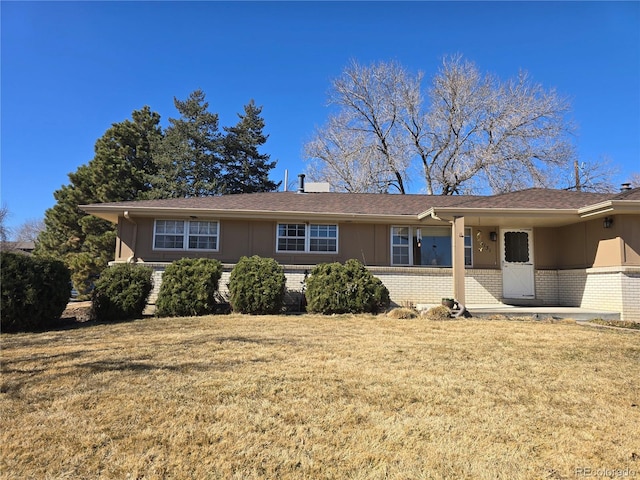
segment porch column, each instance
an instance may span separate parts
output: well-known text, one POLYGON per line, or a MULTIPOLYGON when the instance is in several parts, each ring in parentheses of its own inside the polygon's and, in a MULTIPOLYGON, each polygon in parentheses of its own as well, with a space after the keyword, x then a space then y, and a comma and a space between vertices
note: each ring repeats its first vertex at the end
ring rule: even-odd
POLYGON ((466 304, 465 293, 465 246, 464 242, 465 228, 465 222, 463 216, 453 218, 452 225, 452 235, 453 279, 453 291, 454 297, 460 304, 466 304))

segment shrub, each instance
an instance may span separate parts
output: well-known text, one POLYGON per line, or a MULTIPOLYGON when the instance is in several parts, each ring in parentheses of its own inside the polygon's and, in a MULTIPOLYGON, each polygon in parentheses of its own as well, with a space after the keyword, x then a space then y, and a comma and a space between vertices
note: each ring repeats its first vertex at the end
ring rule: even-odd
POLYGON ((432 320, 445 320, 451 318, 450 310, 444 305, 440 305, 431 308, 427 311, 425 315, 427 319, 432 320))
POLYGON ((163 275, 161 285, 156 304, 156 316, 194 316, 210 314, 216 309, 219 281, 222 274, 222 265, 219 261, 212 259, 189 259, 185 258, 174 262, 167 267, 163 275))
POLYGON ((307 311, 326 314, 341 313, 376 313, 388 307, 390 303, 389 292, 379 279, 375 277, 357 260, 351 259, 343 265, 339 263, 321 264, 316 266, 312 271, 308 279, 305 294, 307 302, 307 311))
POLYGON ((273 258, 251 257, 242 257, 231 272, 229 284, 230 304, 234 311, 247 314, 276 314, 282 310, 286 287, 286 280, 283 269, 273 258))
POLYGON ((2 331, 26 331, 43 329, 51 322, 59 319, 69 300, 71 288, 70 283, 70 273, 66 266, 60 261, 46 258, 41 258, 6 252, 2 252, 0 260, 1 264, 0 273, 1 297, 0 324, 2 331))
POLYGON ((415 309, 404 307, 395 308, 387 312, 387 316, 394 319, 413 319, 418 317, 418 313, 415 309))
POLYGON ((118 264, 104 270, 94 286, 91 318, 100 321, 115 321, 141 318, 148 297, 152 288, 152 270, 147 267, 124 264, 118 264))

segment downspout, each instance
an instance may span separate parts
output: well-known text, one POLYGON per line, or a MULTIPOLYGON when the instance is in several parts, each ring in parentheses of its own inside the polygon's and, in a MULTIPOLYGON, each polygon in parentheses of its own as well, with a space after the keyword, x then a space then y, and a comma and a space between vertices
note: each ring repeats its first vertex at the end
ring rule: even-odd
MULTIPOLYGON (((133 225, 132 247, 131 245, 132 255, 127 259, 127 263, 136 263, 136 254, 137 232, 138 226, 136 222, 131 218, 128 209, 124 213, 124 218, 133 225)), ((122 239, 119 240, 122 242, 122 239)))

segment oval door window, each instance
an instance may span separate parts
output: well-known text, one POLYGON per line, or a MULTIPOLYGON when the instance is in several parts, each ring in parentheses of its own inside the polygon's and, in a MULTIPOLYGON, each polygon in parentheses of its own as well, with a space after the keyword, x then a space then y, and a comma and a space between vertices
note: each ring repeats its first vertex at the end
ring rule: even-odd
POLYGON ((505 261, 516 263, 525 263, 529 262, 529 245, 528 232, 509 231, 504 233, 505 261))

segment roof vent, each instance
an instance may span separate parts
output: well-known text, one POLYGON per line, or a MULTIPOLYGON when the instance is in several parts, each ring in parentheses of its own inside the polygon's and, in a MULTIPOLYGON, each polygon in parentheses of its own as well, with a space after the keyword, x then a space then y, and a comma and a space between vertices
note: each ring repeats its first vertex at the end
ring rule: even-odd
POLYGON ((619 189, 623 192, 632 190, 631 183, 622 183, 621 185, 621 189, 619 189))
POLYGON ((297 193, 305 193, 305 186, 304 184, 305 174, 298 174, 299 182, 297 193))

